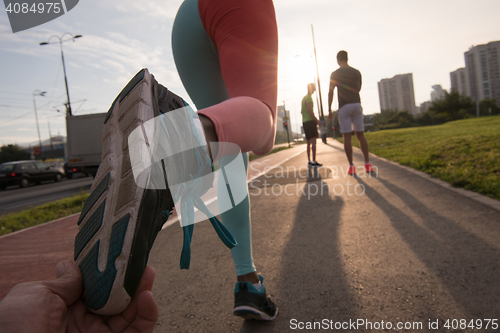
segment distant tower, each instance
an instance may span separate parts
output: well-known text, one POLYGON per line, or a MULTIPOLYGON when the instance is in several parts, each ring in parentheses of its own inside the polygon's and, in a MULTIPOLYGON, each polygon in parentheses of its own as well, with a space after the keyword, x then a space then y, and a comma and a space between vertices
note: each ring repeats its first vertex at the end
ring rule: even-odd
POLYGON ((419 113, 418 112, 415 102, 413 79, 412 72, 407 74, 401 74, 387 79, 383 79, 378 82, 379 97, 381 110, 389 110, 406 111, 415 116, 419 113))
POLYGON ((467 74, 470 87, 470 97, 475 101, 480 101, 487 98, 495 98, 499 104, 500 102, 500 61, 499 57, 500 53, 500 41, 494 41, 487 44, 473 46, 468 51, 464 53, 467 74))
POLYGON ((433 90, 431 93, 431 101, 434 101, 445 98, 446 94, 446 92, 442 87, 441 85, 434 85, 432 86, 433 90))
POLYGON ((451 91, 455 91, 460 93, 463 96, 471 96, 469 81, 467 74, 467 71, 465 67, 462 67, 450 73, 451 89, 451 91))

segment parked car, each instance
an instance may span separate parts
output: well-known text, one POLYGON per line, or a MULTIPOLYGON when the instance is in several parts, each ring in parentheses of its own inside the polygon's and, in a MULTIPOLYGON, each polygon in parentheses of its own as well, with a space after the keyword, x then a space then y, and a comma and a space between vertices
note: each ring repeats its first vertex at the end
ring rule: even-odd
POLYGON ((52 180, 57 182, 61 181, 64 171, 59 167, 52 167, 44 162, 38 161, 27 160, 23 161, 7 162, 0 165, 0 189, 4 189, 8 186, 17 185, 21 187, 27 187, 30 183, 38 184, 43 181, 52 180))

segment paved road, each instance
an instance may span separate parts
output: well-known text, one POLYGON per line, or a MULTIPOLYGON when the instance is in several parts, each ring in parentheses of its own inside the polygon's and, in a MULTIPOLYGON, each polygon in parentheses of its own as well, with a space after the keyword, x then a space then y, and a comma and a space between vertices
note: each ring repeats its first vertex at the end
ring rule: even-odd
MULTIPOLYGON (((396 332, 398 323, 406 324, 410 332, 446 332, 444 325, 449 318, 451 324, 460 324, 460 320, 483 319, 500 319, 500 285, 498 281, 500 262, 500 211, 382 159, 373 158, 372 163, 379 173, 370 176, 361 172, 357 177, 346 176, 347 164, 341 145, 318 144, 318 160, 326 165, 316 173, 307 173, 304 145, 268 156, 266 162, 257 160, 259 166, 283 164, 261 175, 256 170, 250 185, 254 255, 258 271, 264 275, 267 290, 280 307, 280 315, 271 323, 245 322, 231 315, 235 277, 230 253, 220 241, 207 221, 196 224, 193 237, 191 269, 179 270, 179 258, 182 246, 182 230, 176 223, 159 233, 148 262, 158 271, 153 292, 160 306, 161 313, 155 332, 287 332, 317 322, 334 328, 361 320, 372 322, 373 328, 348 326, 341 332, 382 331, 374 329, 390 323, 396 332), (438 329, 429 329, 429 325, 438 323, 438 329)), ((6 281, 4 263, 10 260, 11 281, 50 277, 57 259, 71 256, 71 241, 76 231, 74 217, 40 227, 0 238, 0 281, 6 281), (36 236, 43 232, 47 255, 38 253, 36 236), (36 267, 37 272, 26 278, 26 267, 30 261, 44 262, 36 267), (59 222, 67 234, 58 236, 44 229, 57 227, 59 222), (4 252, 17 243, 16 251, 4 252), (53 254, 52 262, 48 261, 49 252, 53 254), (12 262, 26 263, 14 267, 12 262)), ((355 152, 356 161, 361 162, 360 153, 355 152)), ((481 331, 467 328, 462 332, 477 332, 481 331)), ((3 282, 0 295, 8 286, 3 282)))
POLYGON ((29 208, 31 206, 37 206, 71 196, 79 193, 82 191, 89 191, 92 183, 92 177, 85 177, 68 180, 63 178, 63 181, 57 183, 53 182, 44 182, 40 185, 30 185, 29 187, 25 188, 10 187, 0 192, 0 215, 4 215, 9 213, 16 212, 29 208))

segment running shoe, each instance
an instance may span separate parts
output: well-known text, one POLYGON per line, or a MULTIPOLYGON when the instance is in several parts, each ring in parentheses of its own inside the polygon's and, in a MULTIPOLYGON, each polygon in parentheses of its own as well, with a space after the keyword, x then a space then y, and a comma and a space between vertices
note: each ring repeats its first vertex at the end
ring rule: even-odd
MULTIPOLYGON (((87 308, 98 314, 109 315, 122 312, 128 305, 137 287, 148 259, 149 253, 157 234, 174 208, 174 204, 170 191, 148 189, 149 186, 138 186, 134 177, 130 160, 128 137, 133 130, 161 114, 158 105, 160 87, 148 71, 143 69, 133 77, 116 98, 107 113, 102 134, 103 139, 101 163, 91 189, 91 194, 85 203, 78 221, 79 231, 75 239, 74 258, 82 273, 87 308)), ((183 100, 166 89, 162 94, 162 99, 168 99, 172 109, 176 109, 183 105, 183 100)), ((153 177, 147 178, 147 182, 159 181, 153 177)), ((165 188, 166 184, 159 184, 158 188, 165 188)), ((162 168, 161 164, 156 164, 155 168, 162 168)))
POLYGON ((355 167, 354 165, 350 165, 348 170, 348 174, 351 175, 351 176, 356 174, 355 167))
POLYGON ((365 169, 367 173, 371 173, 373 170, 371 163, 366 163, 365 165, 365 169))
MULTIPOLYGON (((179 177, 193 179, 202 174, 209 174, 213 169, 211 162, 202 146, 182 154, 176 154, 177 166, 168 158, 159 160, 165 147, 154 140, 160 137, 170 138, 175 134, 166 132, 171 124, 161 123, 165 126, 152 126, 155 118, 167 113, 188 106, 182 99, 158 83, 147 69, 141 69, 124 88, 113 102, 106 116, 102 136, 103 140, 101 163, 91 189, 91 194, 85 203, 78 221, 79 231, 75 239, 74 258, 81 270, 83 280, 85 304, 91 311, 103 315, 111 315, 121 313, 128 305, 135 292, 147 262, 154 240, 175 207, 175 202, 185 196, 185 192, 172 193, 169 188, 169 174, 177 172, 179 177), (138 160, 146 166, 138 177, 136 173, 138 160), (174 171, 166 169, 171 165, 178 167, 174 171), (131 133, 140 133, 136 137, 131 133), (141 155, 138 159, 137 152, 141 155)), ((189 243, 184 246, 182 257, 189 267, 189 243)), ((218 234, 229 234, 218 221, 212 221, 219 229, 218 234)), ((186 240, 186 232, 190 237, 193 225, 184 228, 186 240)), ((188 210, 194 209, 191 204, 188 210)), ((197 186, 198 193, 201 186, 197 186)))
POLYGON ((313 167, 320 167, 323 165, 321 164, 316 161, 309 161, 308 164, 308 166, 313 167))
POLYGON ((270 297, 266 295, 265 287, 263 284, 263 277, 259 274, 259 279, 262 285, 258 291, 251 282, 237 282, 235 288, 235 306, 233 312, 234 315, 239 316, 247 320, 261 320, 270 321, 275 319, 278 313, 277 305, 271 301, 270 297))

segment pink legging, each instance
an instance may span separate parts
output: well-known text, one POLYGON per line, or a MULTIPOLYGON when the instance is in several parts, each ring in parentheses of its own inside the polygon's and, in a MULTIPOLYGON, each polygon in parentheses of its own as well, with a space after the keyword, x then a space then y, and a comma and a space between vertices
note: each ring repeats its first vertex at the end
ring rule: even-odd
MULTIPOLYGON (((198 109, 198 113, 207 117, 213 122, 219 142, 229 142, 237 144, 243 152, 252 151, 259 155, 269 152, 273 147, 275 135, 277 99, 277 63, 278 41, 276 21, 273 3, 269 0, 198 0, 197 4, 199 17, 204 31, 196 31, 196 24, 181 26, 173 33, 173 47, 181 51, 174 51, 175 60, 184 85, 198 109), (219 91, 219 95, 211 93, 207 86, 219 91), (222 82, 216 82, 219 74, 222 82), (207 53, 212 53, 207 61, 207 53), (207 40, 196 40, 203 39, 203 33, 207 40)), ((186 1, 186 6, 194 5, 196 0, 186 1)), ((178 16, 183 14, 181 6, 178 16)), ((218 156, 222 155, 224 151, 219 151, 218 156)))

